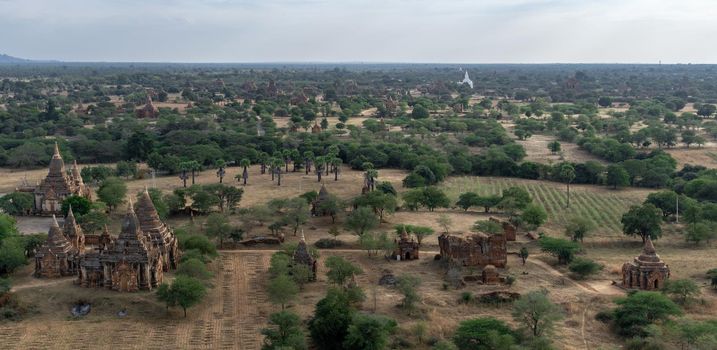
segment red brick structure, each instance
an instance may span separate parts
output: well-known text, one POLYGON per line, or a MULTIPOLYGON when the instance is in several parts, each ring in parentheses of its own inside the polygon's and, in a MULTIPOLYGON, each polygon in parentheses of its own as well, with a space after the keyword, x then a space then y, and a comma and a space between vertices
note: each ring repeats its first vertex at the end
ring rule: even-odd
POLYGON ((143 107, 136 110, 135 113, 137 118, 156 118, 159 116, 159 112, 157 108, 153 105, 152 98, 148 92, 146 99, 146 103, 143 107))
POLYGON ((396 247, 393 253, 392 258, 398 260, 412 260, 419 259, 419 255, 420 247, 417 241, 415 241, 412 236, 411 238, 404 227, 401 234, 399 238, 395 239, 394 243, 396 247))
POLYGON ((310 280, 315 282, 316 278, 317 266, 317 262, 315 258, 310 253, 306 243, 304 235, 302 230, 301 239, 293 255, 292 260, 294 264, 298 264, 305 265, 311 271, 311 275, 310 280))
POLYGON ((316 123, 312 126, 311 131, 312 134, 318 134, 322 132, 323 130, 321 126, 317 123, 315 122, 316 123))
POLYGON ((497 271, 495 266, 491 265, 486 265, 483 269, 481 277, 483 284, 500 284, 501 280, 498 272, 497 271))
POLYGON ((35 255, 35 270, 34 275, 37 277, 56 278, 54 277, 69 276, 75 274, 77 270, 76 259, 77 251, 63 233, 55 217, 53 215, 53 221, 48 232, 48 236, 47 240, 38 250, 35 255))
POLYGON ((493 222, 497 223, 501 225, 503 230, 503 234, 506 236, 506 240, 509 241, 516 241, 516 236, 517 228, 509 222, 507 221, 503 221, 493 217, 490 217, 489 220, 493 222))
POLYGON ((65 198, 75 195, 91 199, 91 193, 89 189, 83 182, 78 165, 74 162, 70 172, 71 173, 67 173, 64 162, 56 142, 54 148, 54 153, 50 162, 48 175, 35 187, 29 187, 19 188, 18 191, 33 193, 34 199, 34 203, 33 214, 42 216, 61 215, 61 205, 65 198))
POLYGON ((668 265, 663 262, 657 254, 651 239, 648 237, 646 241, 641 255, 634 258, 633 262, 625 263, 622 268, 622 286, 629 289, 656 290, 663 288, 670 275, 670 270, 668 265))
POLYGON ((504 234, 490 235, 483 233, 476 233, 465 238, 451 235, 443 234, 438 238, 441 258, 457 265, 462 266, 484 266, 491 265, 501 268, 505 267, 507 263, 507 257, 506 238, 504 234))

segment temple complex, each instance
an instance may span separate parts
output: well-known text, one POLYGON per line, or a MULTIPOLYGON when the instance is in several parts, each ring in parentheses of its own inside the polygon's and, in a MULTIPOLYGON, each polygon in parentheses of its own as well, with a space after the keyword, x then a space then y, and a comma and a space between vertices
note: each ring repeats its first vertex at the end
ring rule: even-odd
POLYGON ((151 290, 159 285, 163 279, 163 258, 159 248, 152 243, 150 234, 143 233, 139 220, 130 202, 127 212, 123 220, 120 234, 114 241, 107 245, 98 247, 95 251, 82 256, 78 278, 78 283, 84 287, 102 287, 123 292, 132 292, 140 290, 151 290))
POLYGON ((34 197, 34 204, 33 213, 37 215, 48 216, 61 214, 61 205, 65 198, 75 195, 90 198, 90 190, 83 182, 78 165, 74 162, 69 175, 66 171, 64 162, 60 153, 56 142, 54 148, 54 153, 50 162, 48 175, 36 187, 29 187, 19 188, 18 191, 27 192, 31 192, 34 197))
POLYGON ((78 252, 71 242, 66 238, 55 217, 53 215, 53 221, 48 232, 48 237, 45 243, 39 248, 35 254, 35 271, 34 273, 36 277, 43 277, 52 278, 64 276, 69 276, 75 274, 77 270, 76 257, 78 252))
POLYGON ((147 93, 145 105, 135 111, 136 117, 139 118, 156 118, 159 116, 159 112, 157 108, 153 104, 152 98, 149 93, 147 93))
POLYGON ((392 258, 399 260, 414 260, 419 258, 419 245, 417 241, 410 237, 406 230, 404 226, 400 235, 394 242, 395 243, 395 247, 392 258))
POLYGON ((667 264, 665 264, 657 254, 651 239, 648 237, 645 243, 642 254, 634 259, 634 261, 625 263, 622 268, 622 286, 629 289, 656 290, 663 288, 670 275, 670 270, 667 264))
POLYGON ((299 243, 292 257, 293 264, 299 264, 307 266, 311 274, 310 278, 311 282, 316 280, 317 264, 316 260, 311 254, 307 246, 304 235, 302 230, 301 238, 299 243))
POLYGON ((501 268, 505 267, 507 263, 507 255, 506 238, 504 234, 489 235, 484 233, 476 233, 465 238, 446 234, 443 234, 438 238, 441 258, 459 266, 484 266, 491 265, 501 268))

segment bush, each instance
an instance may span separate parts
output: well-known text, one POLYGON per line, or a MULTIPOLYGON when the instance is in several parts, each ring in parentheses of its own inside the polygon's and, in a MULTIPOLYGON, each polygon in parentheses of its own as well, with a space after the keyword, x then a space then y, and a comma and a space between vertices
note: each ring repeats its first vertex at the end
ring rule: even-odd
POLYGON ((201 235, 192 235, 185 237, 181 237, 179 243, 181 249, 184 250, 196 249, 202 254, 211 257, 217 256, 216 246, 205 236, 201 235))
POLYGON ((462 302, 467 304, 471 303, 474 299, 474 294, 473 296, 472 292, 463 292, 461 295, 461 300, 462 302))
POLYGON ((339 247, 343 245, 343 242, 339 240, 325 238, 321 238, 323 239, 320 239, 314 243, 315 247, 322 249, 327 249, 339 247))
POLYGON ((569 270, 581 278, 585 278, 588 276, 596 273, 604 268, 604 266, 589 259, 579 258, 571 262, 569 266, 569 270))
POLYGON ((488 344, 495 343, 498 339, 502 344, 506 344, 512 345, 515 340, 513 331, 505 322, 490 317, 462 321, 459 325, 452 340, 459 350, 490 350, 494 348, 488 344))

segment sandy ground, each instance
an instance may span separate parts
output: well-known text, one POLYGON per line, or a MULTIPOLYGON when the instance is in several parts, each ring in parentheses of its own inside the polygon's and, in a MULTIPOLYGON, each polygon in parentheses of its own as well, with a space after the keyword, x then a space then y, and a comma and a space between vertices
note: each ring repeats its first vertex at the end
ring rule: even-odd
POLYGON ((576 162, 584 162, 589 160, 596 161, 602 164, 607 164, 607 162, 579 148, 578 144, 560 141, 561 145, 561 151, 553 155, 548 148, 549 143, 556 140, 555 136, 539 135, 534 135, 526 140, 516 140, 517 143, 523 146, 527 154, 525 160, 530 161, 547 164, 553 164, 565 161, 576 162))

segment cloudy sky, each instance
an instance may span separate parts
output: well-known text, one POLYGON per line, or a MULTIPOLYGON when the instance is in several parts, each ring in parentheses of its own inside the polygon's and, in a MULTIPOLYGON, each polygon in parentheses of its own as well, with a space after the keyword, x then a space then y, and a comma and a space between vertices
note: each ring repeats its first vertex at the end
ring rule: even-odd
POLYGON ((550 63, 556 62, 647 63, 717 63, 717 5, 714 0, 341 0, 0 0, 0 53, 27 58, 78 61, 227 62, 435 62, 458 63, 550 63))

